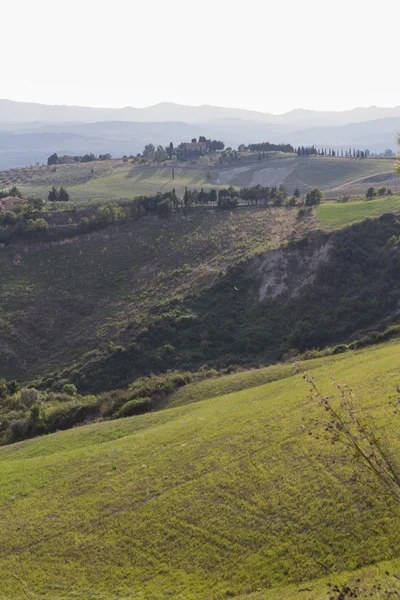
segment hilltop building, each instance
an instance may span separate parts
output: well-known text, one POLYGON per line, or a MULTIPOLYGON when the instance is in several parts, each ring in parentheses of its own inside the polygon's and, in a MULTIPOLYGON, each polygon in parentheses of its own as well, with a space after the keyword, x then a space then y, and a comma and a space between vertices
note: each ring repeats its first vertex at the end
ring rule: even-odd
POLYGON ((207 152, 207 146, 205 142, 198 142, 194 139, 189 143, 183 143, 183 147, 185 154, 185 156, 198 155, 205 155, 207 152))
POLYGON ((4 210, 5 211, 10 211, 14 209, 16 205, 25 203, 25 200, 18 197, 12 196, 8 196, 0 199, 0 211, 4 210))
POLYGON ((65 155, 61 157, 60 158, 59 160, 60 164, 73 164, 74 162, 74 157, 72 156, 65 155))

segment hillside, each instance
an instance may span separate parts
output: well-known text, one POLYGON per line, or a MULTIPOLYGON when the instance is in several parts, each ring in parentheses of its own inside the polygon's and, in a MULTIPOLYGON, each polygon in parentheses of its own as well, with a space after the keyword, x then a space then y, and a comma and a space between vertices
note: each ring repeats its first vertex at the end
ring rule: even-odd
POLYGON ((91 350, 90 361, 114 350, 111 343, 126 335, 133 340, 133 331, 144 329, 150 311, 186 297, 190 293, 197 293, 215 283, 231 267, 247 256, 271 248, 278 248, 294 230, 305 231, 314 223, 312 217, 297 221, 297 212, 284 209, 265 210, 254 206, 254 210, 244 208, 233 212, 194 209, 187 215, 173 215, 168 219, 146 217, 138 221, 131 220, 110 226, 104 230, 52 242, 16 241, 0 250, 1 294, 0 351, 2 376, 19 378, 25 380, 45 370, 62 368, 91 350))
MULTIPOLYGON (((15 600, 26 598, 110 600, 115 598, 153 600, 176 598, 220 600, 226 597, 258 600, 299 597, 300 589, 312 590, 301 598, 325 599, 329 582, 343 585, 357 581, 361 598, 373 596, 378 582, 394 592, 400 553, 398 507, 386 495, 356 476, 347 449, 325 438, 317 423, 324 420, 324 411, 317 401, 308 399, 308 386, 298 374, 285 377, 261 386, 144 415, 107 423, 98 423, 0 448, 0 507, 3 519, 0 531, 0 599, 15 600)), ((372 416, 380 431, 383 426, 391 447, 399 451, 399 441, 389 400, 395 397, 400 349, 398 341, 381 346, 309 362, 305 365, 325 394, 332 391, 331 375, 339 382, 348 384, 356 393, 357 411, 372 416)), ((219 392, 230 391, 230 375, 218 381, 219 392)))
POLYGON ((2 310, 0 323, 2 375, 24 381, 39 377, 38 385, 59 387, 70 380, 82 392, 97 392, 127 385, 136 377, 170 369, 197 370, 205 364, 217 368, 225 368, 231 364, 258 365, 278 361, 289 351, 303 351, 349 342, 372 330, 383 329, 398 320, 398 304, 400 300, 398 243, 400 228, 397 217, 390 214, 337 230, 339 226, 358 219, 356 205, 361 207, 358 218, 394 209, 400 201, 395 197, 389 200, 319 206, 316 214, 331 232, 316 232, 317 222, 312 212, 286 208, 242 207, 230 212, 197 207, 184 214, 173 214, 168 218, 146 216, 138 220, 128 219, 97 231, 55 241, 24 241, 17 238, 0 251, 2 310), (337 213, 329 216, 331 206, 337 213))
POLYGON ((171 162, 161 166, 148 164, 140 166, 118 160, 51 167, 37 167, 0 171, 0 189, 16 185, 27 195, 40 195, 46 198, 51 185, 65 185, 74 200, 82 202, 92 199, 128 198, 142 194, 152 194, 158 191, 166 192, 175 188, 178 194, 182 196, 186 185, 190 189, 217 187, 231 184, 238 187, 242 187, 260 184, 270 186, 284 184, 291 194, 297 186, 302 194, 317 186, 329 196, 364 193, 369 186, 389 185, 396 189, 400 184, 393 175, 395 163, 395 159, 354 159, 323 157, 308 158, 282 155, 266 155, 262 160, 258 160, 257 155, 243 155, 237 162, 219 165, 214 155, 210 160, 181 163, 174 166, 171 162), (176 169, 172 180, 172 168, 176 169))

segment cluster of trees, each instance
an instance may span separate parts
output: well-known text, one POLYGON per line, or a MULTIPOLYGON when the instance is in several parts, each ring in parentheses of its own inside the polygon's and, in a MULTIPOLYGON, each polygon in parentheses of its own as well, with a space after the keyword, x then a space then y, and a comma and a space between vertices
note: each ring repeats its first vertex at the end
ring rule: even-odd
POLYGON ((308 156, 317 155, 318 153, 317 149, 313 146, 306 147, 302 146, 300 148, 300 146, 295 150, 298 156, 308 156))
MULTIPOLYGON (((290 144, 274 144, 267 142, 259 143, 250 144, 249 143, 247 147, 249 151, 254 152, 261 152, 278 151, 288 153, 294 153, 294 147, 290 144)), ((243 145, 239 146, 239 150, 244 147, 243 145)))
POLYGON ((22 198, 22 194, 19 189, 15 186, 14 186, 6 190, 0 190, 0 199, 5 198, 10 196, 15 197, 22 198))
MULTIPOLYGON (((73 156, 73 161, 77 163, 81 162, 83 163, 88 162, 110 160, 113 156, 109 153, 101 154, 98 156, 92 153, 89 153, 82 156, 73 156)), ((61 164, 62 160, 58 157, 57 153, 54 153, 48 157, 47 162, 48 166, 56 165, 61 164)))
MULTIPOLYGON (((299 203, 300 192, 297 187, 290 197, 284 185, 268 187, 259 185, 248 187, 238 190, 231 186, 217 190, 213 188, 207 191, 202 188, 198 190, 189 190, 186 186, 182 201, 177 195, 175 189, 163 194, 159 193, 149 196, 139 196, 133 200, 134 210, 138 212, 155 212, 159 214, 165 214, 182 206, 187 208, 193 205, 211 205, 223 209, 234 208, 241 202, 251 204, 268 203, 276 207, 285 205, 294 206, 299 203)), ((306 194, 304 201, 305 206, 313 206, 319 204, 323 198, 323 193, 317 187, 306 194)))
POLYGON ((314 188, 306 194, 305 199, 305 205, 308 206, 312 206, 320 204, 320 203, 323 199, 323 195, 322 191, 317 188, 314 188))
POLYGON ((13 237, 30 236, 36 237, 38 233, 48 230, 49 226, 48 222, 42 217, 38 217, 37 213, 43 210, 45 204, 42 198, 36 197, 29 197, 25 202, 14 207, 14 209, 9 211, 0 211, 0 243, 8 243, 13 237))
MULTIPOLYGON (((188 156, 183 142, 175 147, 172 141, 170 144, 166 147, 159 145, 156 147, 151 143, 146 145, 142 153, 142 157, 147 160, 158 162, 163 162, 169 159, 170 161, 174 156, 178 160, 186 160, 188 156)), ((225 145, 223 141, 207 139, 206 137, 200 135, 198 142, 206 144, 206 153, 209 152, 224 151, 225 145)), ((192 138, 191 143, 197 143, 197 138, 192 138)))
POLYGON ((371 199, 375 197, 391 196, 393 193, 391 188, 384 186, 381 187, 376 190, 374 187, 369 187, 366 193, 366 197, 367 199, 371 199))
POLYGON ((334 150, 330 148, 329 149, 325 148, 321 148, 316 151, 317 156, 328 156, 346 158, 367 158, 370 154, 368 150, 353 149, 343 150, 345 149, 338 150, 334 150))
POLYGON ((59 190, 54 186, 53 186, 48 195, 48 201, 51 202, 65 202, 70 200, 69 194, 63 186, 60 187, 59 190))
POLYGON ((167 214, 180 205, 180 201, 176 194, 175 188, 171 191, 163 193, 158 192, 157 194, 145 196, 146 195, 139 196, 134 199, 131 212, 132 216, 140 216, 141 213, 153 212, 158 214, 161 216, 167 214))

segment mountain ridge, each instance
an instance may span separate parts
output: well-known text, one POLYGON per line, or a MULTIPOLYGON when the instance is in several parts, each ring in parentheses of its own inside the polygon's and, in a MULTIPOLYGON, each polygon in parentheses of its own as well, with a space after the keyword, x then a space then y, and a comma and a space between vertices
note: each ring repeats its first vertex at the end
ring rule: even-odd
POLYGON ((393 116, 400 116, 400 105, 395 107, 356 107, 352 109, 343 111, 321 111, 299 108, 280 114, 230 107, 224 107, 209 105, 192 106, 170 102, 162 102, 142 108, 129 106, 121 108, 93 107, 74 105, 49 105, 33 102, 22 102, 6 99, 0 99, 0 122, 13 122, 52 121, 51 116, 58 122, 84 121, 89 122, 107 120, 150 121, 181 121, 186 119, 190 123, 202 122, 220 118, 232 117, 236 118, 240 117, 245 120, 267 123, 292 124, 299 123, 332 125, 373 120, 393 116), (113 118, 118 115, 117 119, 113 118))

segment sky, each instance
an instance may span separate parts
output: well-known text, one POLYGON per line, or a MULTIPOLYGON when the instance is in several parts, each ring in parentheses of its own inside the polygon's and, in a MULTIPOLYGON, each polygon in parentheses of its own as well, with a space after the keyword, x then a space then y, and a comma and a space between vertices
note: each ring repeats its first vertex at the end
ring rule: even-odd
POLYGON ((394 106, 400 104, 399 65, 399 46, 400 2, 396 0, 373 2, 366 0, 337 0, 330 2, 319 0, 185 0, 112 0, 72 0, 56 3, 52 0, 14 0, 2 8, 0 98, 49 104, 71 104, 103 107, 146 106, 166 101, 192 105, 207 104, 243 108, 278 114, 297 108, 320 110, 343 110, 361 106, 394 106))

